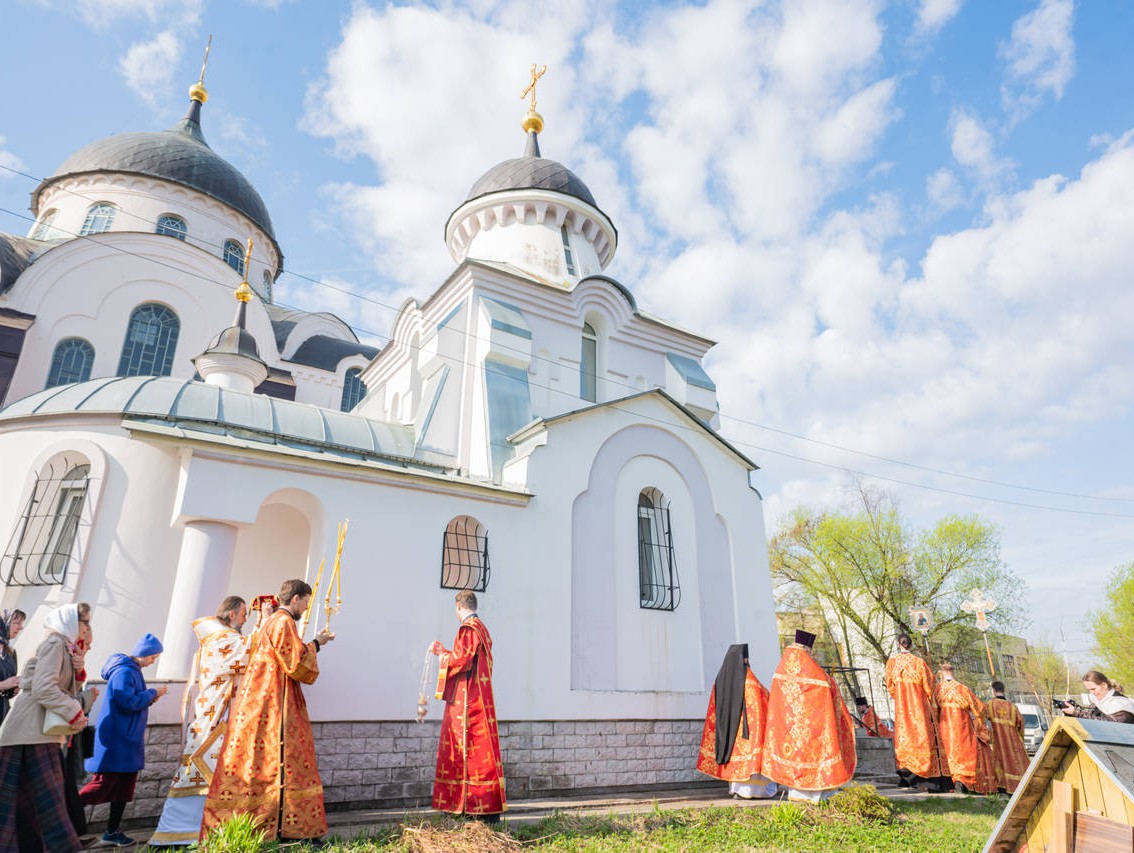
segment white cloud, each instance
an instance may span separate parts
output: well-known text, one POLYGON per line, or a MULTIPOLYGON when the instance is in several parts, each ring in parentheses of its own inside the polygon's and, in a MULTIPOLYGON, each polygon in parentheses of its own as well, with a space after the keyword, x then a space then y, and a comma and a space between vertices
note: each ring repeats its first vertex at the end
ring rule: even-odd
MULTIPOLYGON (((986 201, 976 224, 932 239, 913 271, 893 251, 913 219, 891 195, 864 199, 858 182, 885 169, 876 156, 889 129, 903 118, 895 106, 903 74, 883 64, 879 5, 869 0, 752 5, 733 0, 647 8, 631 28, 568 4, 562 32, 525 25, 521 5, 486 2, 476 7, 355 9, 309 98, 305 126, 347 156, 367 157, 375 166, 375 180, 327 188, 346 229, 372 257, 385 283, 382 302, 427 296, 453 266, 440 241, 440 226, 487 167, 520 153, 523 71, 535 58, 551 66, 540 87, 543 153, 579 173, 620 230, 620 247, 610 273, 631 287, 642 308, 720 340, 707 362, 719 389, 726 433, 765 466, 768 522, 798 501, 829 502, 846 480, 840 466, 957 488, 958 483, 795 441, 732 419, 761 423, 866 452, 994 478, 1007 466, 1053 455, 1079 426, 1124 418, 1134 394, 1134 344, 1122 324, 1134 311, 1129 273, 1134 259, 1134 134, 1106 139, 1079 176, 1047 176, 1020 190, 1014 163, 999 151, 995 126, 963 108, 953 111, 947 137, 956 165, 936 169, 924 182, 930 213, 945 213, 968 201, 970 181, 986 201), (811 457, 831 470, 774 455, 773 450, 811 457), (429 54, 406 46, 431 44, 429 54)), ((1056 95, 1053 62, 1027 63, 1020 47, 1017 79, 1056 95)), ((917 505, 928 512, 985 511, 988 505, 923 491, 917 505)), ((1040 18, 1060 5, 1047 2, 1014 30, 1014 45, 1042 45, 1040 18)), ((944 26, 961 4, 927 2, 918 7, 927 28, 944 26)))
POLYGON ((1000 57, 1006 61, 1006 77, 1001 91, 1003 103, 1015 121, 1034 110, 1048 95, 1059 101, 1074 72, 1075 62, 1075 46, 1072 34, 1074 7, 1072 0, 1042 0, 1037 8, 1014 22, 1010 41, 1000 46, 1000 57))
POLYGON ((956 175, 950 169, 940 168, 926 179, 926 193, 931 207, 938 213, 946 212, 955 208, 964 202, 964 192, 956 175))
POLYGON ((972 173, 983 183, 990 184, 1011 170, 1012 165, 1009 160, 996 157, 995 142, 991 133, 977 117, 961 109, 956 109, 950 118, 951 142, 951 153, 958 163, 972 173))
POLYGON ((914 27, 914 37, 925 38, 931 37, 941 30, 959 12, 964 0, 922 0, 917 11, 914 27))
POLYGON ((119 66, 128 86, 152 106, 168 95, 173 79, 173 73, 181 55, 181 45, 172 31, 165 30, 149 41, 133 43, 120 61, 119 66))
POLYGON ((97 29, 105 29, 120 22, 144 20, 152 25, 160 25, 168 27, 172 24, 190 26, 199 23, 205 0, 78 0, 72 3, 66 1, 58 4, 62 8, 76 10, 88 25, 97 29))

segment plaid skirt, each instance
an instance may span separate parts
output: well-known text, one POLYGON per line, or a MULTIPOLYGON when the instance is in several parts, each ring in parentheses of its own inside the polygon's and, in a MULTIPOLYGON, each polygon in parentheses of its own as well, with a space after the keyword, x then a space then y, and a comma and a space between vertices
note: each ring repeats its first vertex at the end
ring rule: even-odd
POLYGON ((0 853, 40 849, 58 853, 75 853, 82 848, 68 815, 65 798, 60 746, 53 743, 10 746, 0 748, 0 853))

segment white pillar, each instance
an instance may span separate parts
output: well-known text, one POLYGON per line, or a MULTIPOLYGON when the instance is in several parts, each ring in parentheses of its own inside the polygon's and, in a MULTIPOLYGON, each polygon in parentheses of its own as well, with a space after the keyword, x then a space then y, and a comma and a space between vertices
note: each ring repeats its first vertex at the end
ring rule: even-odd
POLYGON ((214 614, 216 607, 229 591, 238 530, 233 525, 212 521, 195 521, 186 523, 165 631, 161 637, 165 650, 159 661, 157 675, 159 679, 187 679, 197 644, 191 622, 200 617, 214 614))

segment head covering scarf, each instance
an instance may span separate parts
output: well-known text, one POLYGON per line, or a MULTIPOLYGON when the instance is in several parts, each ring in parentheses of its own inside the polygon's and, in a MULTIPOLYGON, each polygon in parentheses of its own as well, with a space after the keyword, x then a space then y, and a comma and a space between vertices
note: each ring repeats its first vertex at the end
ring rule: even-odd
POLYGON ((78 605, 70 604, 55 608, 48 613, 44 621, 45 630, 57 633, 65 637, 69 642, 74 643, 78 640, 79 625, 78 610, 78 605))
POLYGON ((748 668, 746 661, 748 657, 748 644, 736 644, 729 647, 714 684, 716 720, 715 759, 718 765, 728 762, 735 744, 738 728, 743 727, 743 736, 748 739, 749 733, 745 700, 745 685, 748 668))

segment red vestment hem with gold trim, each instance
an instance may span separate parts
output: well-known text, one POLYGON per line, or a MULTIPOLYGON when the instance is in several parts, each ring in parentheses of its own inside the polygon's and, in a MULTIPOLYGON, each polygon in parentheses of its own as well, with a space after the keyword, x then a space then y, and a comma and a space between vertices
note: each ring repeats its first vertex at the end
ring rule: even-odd
POLYGON ((938 683, 935 696, 939 711, 938 724, 942 747, 946 757, 952 779, 958 781, 975 790, 977 783, 977 738, 975 722, 982 718, 983 706, 970 689, 959 681, 947 679, 938 683))

